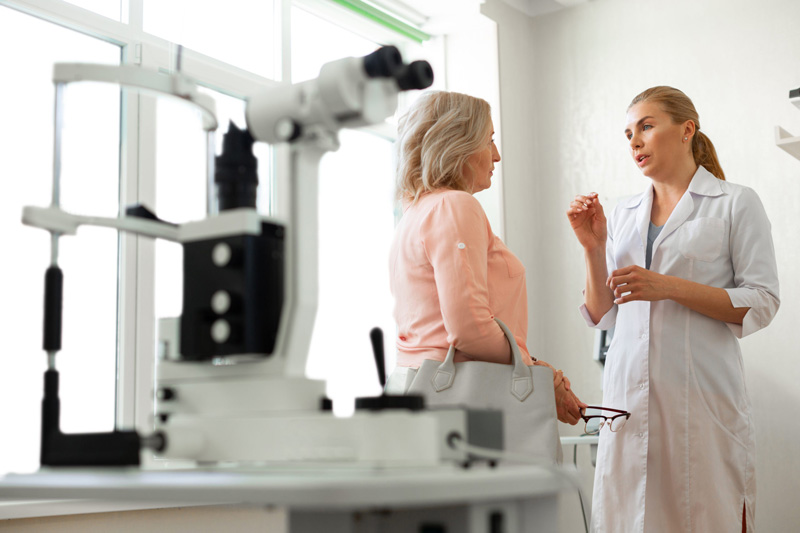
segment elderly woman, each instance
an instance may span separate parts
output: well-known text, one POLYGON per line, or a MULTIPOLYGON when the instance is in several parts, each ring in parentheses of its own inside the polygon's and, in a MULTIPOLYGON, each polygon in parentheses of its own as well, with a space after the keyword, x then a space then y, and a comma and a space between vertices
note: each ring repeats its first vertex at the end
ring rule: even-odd
MULTIPOLYGON (((492 231, 485 213, 473 194, 490 187, 494 167, 501 159, 493 139, 494 133, 489 104, 484 100, 453 92, 431 92, 420 97, 399 123, 398 197, 403 203, 403 216, 397 227, 390 255, 390 284, 396 301, 394 314, 397 325, 397 366, 387 382, 387 393, 402 393, 407 391, 418 368, 425 359, 443 361, 451 344, 455 347, 455 362, 476 360, 510 364, 511 351, 504 333, 494 319, 500 318, 513 332, 527 365, 551 365, 531 358, 526 343, 528 321, 525 267, 492 231)), ((571 392, 569 382, 560 371, 553 371, 558 419, 574 425, 580 418, 580 409, 586 406, 571 392)))

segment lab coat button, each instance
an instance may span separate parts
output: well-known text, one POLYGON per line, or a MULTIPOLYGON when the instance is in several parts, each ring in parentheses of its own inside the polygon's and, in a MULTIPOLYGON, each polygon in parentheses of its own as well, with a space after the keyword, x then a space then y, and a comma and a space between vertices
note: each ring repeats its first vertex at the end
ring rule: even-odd
POLYGON ((645 383, 641 383, 639 386, 640 389, 644 390, 646 387, 645 383))
POLYGON ((641 433, 638 433, 638 437, 642 438, 644 437, 644 433, 643 432, 639 432, 641 433))

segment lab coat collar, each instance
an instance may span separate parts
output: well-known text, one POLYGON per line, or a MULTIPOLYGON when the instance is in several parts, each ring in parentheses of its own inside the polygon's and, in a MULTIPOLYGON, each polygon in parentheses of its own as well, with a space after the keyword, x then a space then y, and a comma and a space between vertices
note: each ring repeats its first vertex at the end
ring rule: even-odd
POLYGON ((699 166, 689 185, 688 191, 693 194, 711 197, 716 197, 724 194, 721 181, 712 174, 703 166, 699 166))
MULTIPOLYGON (((692 213, 694 208, 693 195, 712 197, 721 196, 724 192, 720 181, 703 166, 699 166, 691 181, 687 190, 676 206, 653 245, 652 252, 654 256, 660 243, 682 225, 692 213)), ((646 247, 648 232, 654 192, 652 182, 646 191, 629 199, 625 204, 625 208, 637 208, 636 219, 643 251, 646 247)))
MULTIPOLYGON (((721 181, 712 174, 703 166, 699 166, 689 185, 688 192, 697 195, 712 197, 716 197, 725 193, 722 187, 721 181)), ((650 205, 652 205, 653 191, 653 184, 644 192, 629 198, 624 204, 623 208, 637 208, 641 204, 643 200, 647 199, 650 205)))

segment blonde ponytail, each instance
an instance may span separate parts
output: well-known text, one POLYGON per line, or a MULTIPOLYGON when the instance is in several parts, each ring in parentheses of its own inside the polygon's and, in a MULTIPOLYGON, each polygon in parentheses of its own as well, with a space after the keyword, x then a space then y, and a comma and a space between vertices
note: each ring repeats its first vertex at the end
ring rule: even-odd
POLYGON ((710 139, 704 133, 699 131, 699 125, 692 142, 692 150, 695 163, 704 167, 712 174, 720 180, 725 180, 725 176, 718 159, 716 151, 714 146, 710 139))

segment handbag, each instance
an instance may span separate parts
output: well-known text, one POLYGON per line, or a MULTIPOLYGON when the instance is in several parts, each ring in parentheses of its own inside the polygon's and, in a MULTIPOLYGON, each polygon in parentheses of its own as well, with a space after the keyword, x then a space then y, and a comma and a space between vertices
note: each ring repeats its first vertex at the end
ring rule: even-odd
POLYGON ((455 347, 451 344, 444 362, 425 360, 416 372, 405 394, 419 394, 425 398, 427 407, 456 406, 479 409, 494 409, 503 411, 503 442, 506 451, 555 464, 561 464, 562 452, 558 431, 552 370, 545 366, 528 366, 523 362, 520 350, 512 333, 502 321, 495 318, 505 334, 511 348, 513 365, 478 361, 454 362, 455 347))

